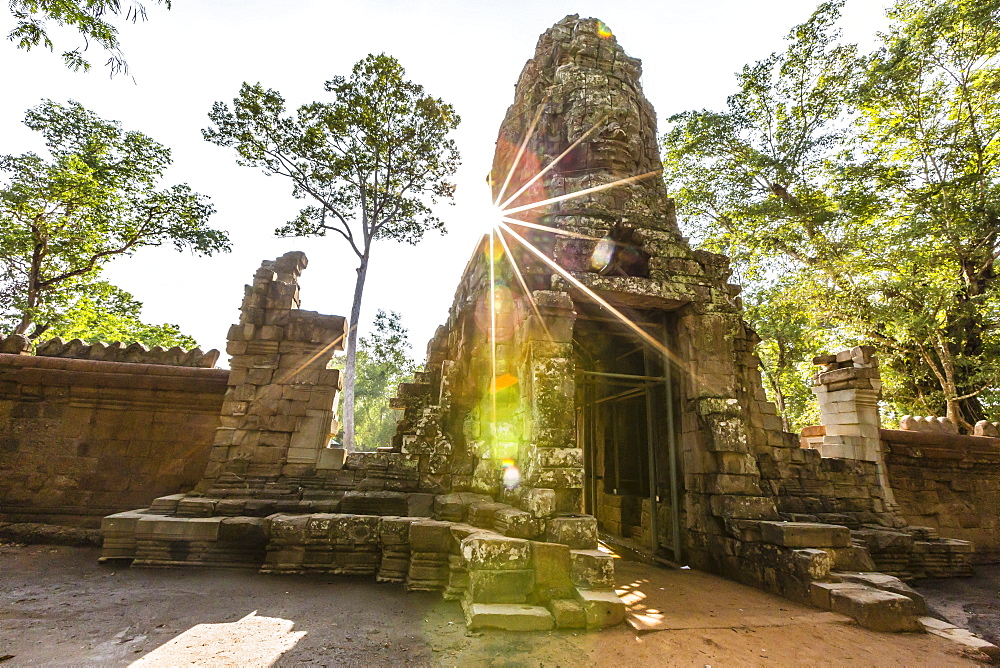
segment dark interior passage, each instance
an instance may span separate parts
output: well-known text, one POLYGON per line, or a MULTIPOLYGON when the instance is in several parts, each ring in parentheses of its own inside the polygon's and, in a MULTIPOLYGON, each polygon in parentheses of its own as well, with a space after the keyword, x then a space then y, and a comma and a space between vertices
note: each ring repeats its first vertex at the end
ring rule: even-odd
MULTIPOLYGON (((672 498, 679 498, 681 480, 670 456, 670 424, 674 433, 674 444, 678 442, 679 387, 673 365, 669 380, 664 355, 603 309, 579 305, 575 330, 577 431, 578 442, 584 450, 586 474, 585 503, 587 512, 596 516, 603 531, 635 542, 648 550, 666 549, 665 556, 674 557, 674 523, 676 519, 672 498)), ((656 340, 670 344, 671 319, 662 313, 631 312, 629 316, 656 340)))

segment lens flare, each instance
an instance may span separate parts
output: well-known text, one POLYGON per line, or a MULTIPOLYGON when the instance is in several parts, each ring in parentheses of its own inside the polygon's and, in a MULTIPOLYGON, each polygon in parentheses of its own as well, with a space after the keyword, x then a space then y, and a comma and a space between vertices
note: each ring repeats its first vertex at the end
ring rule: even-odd
POLYGON ((492 391, 495 392, 500 392, 518 383, 518 379, 514 376, 508 373, 505 373, 494 379, 492 391))
POLYGON ((599 272, 603 272, 610 266, 613 259, 616 246, 614 240, 609 237, 604 237, 597 244, 591 256, 590 264, 592 269, 599 272))
POLYGON ((501 465, 503 470, 502 475, 502 482, 505 488, 509 490, 512 490, 518 487, 520 483, 520 471, 512 459, 504 459, 501 465))
POLYGON ((607 39, 613 36, 611 29, 602 21, 597 21, 597 35, 603 39, 607 39))

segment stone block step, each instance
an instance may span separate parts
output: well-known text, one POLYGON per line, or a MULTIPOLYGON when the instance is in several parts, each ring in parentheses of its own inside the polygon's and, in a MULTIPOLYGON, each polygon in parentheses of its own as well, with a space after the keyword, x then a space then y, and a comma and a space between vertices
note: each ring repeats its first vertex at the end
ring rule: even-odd
POLYGON ((849 529, 844 526, 817 523, 761 521, 760 526, 762 541, 770 544, 793 548, 822 548, 826 547, 839 548, 851 547, 851 534, 849 529))
POLYGON ((854 618, 860 626, 871 630, 887 632, 899 632, 922 631, 923 628, 918 621, 917 607, 911 599, 902 595, 870 588, 861 585, 856 588, 839 588, 830 591, 831 610, 854 618))
POLYGON ((514 631, 544 631, 551 630, 554 626, 553 616, 546 607, 521 604, 492 604, 468 603, 462 602, 468 630, 472 631, 485 628, 490 628, 514 631))
POLYGON ((926 603, 922 595, 896 577, 878 572, 844 572, 834 571, 830 573, 831 577, 846 583, 856 583, 873 588, 905 596, 913 601, 918 614, 926 614, 927 610, 926 603))

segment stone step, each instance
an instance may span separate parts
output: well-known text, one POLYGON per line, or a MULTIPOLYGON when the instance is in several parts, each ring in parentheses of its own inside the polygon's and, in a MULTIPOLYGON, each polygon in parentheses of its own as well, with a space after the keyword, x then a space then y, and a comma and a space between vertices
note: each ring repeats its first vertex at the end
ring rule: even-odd
POLYGON ((917 619, 921 614, 917 604, 914 600, 904 595, 876 589, 857 582, 813 582, 810 586, 811 599, 814 605, 840 613, 852 618, 861 626, 871 630, 887 632, 907 632, 924 630, 917 619))
POLYGON ((761 541, 775 545, 793 548, 844 548, 851 547, 851 533, 847 527, 829 524, 797 522, 760 521, 761 541))
POLYGON ((400 383, 397 388, 397 397, 401 398, 416 397, 420 397, 429 395, 431 391, 431 387, 430 383, 422 382, 414 382, 410 383, 400 383))
POLYGON ((856 583, 876 589, 905 596, 913 601, 918 614, 926 614, 927 606, 923 596, 896 577, 878 572, 846 572, 834 571, 830 573, 831 578, 848 583, 856 583))
POLYGON ((487 604, 463 602, 463 606, 468 630, 472 631, 485 628, 490 628, 514 631, 544 631, 551 630, 554 626, 554 617, 545 607, 522 604, 487 604))

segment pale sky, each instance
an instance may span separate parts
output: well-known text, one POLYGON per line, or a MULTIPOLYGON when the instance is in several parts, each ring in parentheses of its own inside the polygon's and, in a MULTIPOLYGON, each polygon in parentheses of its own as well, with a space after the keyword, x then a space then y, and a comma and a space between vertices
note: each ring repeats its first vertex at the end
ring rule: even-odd
MULTIPOLYGON (((367 54, 384 52, 399 58, 410 79, 455 107, 463 120, 454 136, 462 155, 455 206, 438 206, 449 234, 429 234, 418 247, 382 242, 373 248, 360 325, 364 335, 379 308, 400 312, 419 362, 436 327, 444 323, 461 273, 482 233, 481 214, 490 204, 486 182, 499 125, 512 99, 514 85, 540 34, 569 13, 603 19, 629 54, 643 60, 643 90, 656 109, 661 132, 669 115, 694 108, 721 109, 742 66, 784 48, 783 37, 793 25, 805 21, 818 3, 807 0, 711 0, 660 2, 411 0, 385 0, 266 2, 262 0, 174 0, 172 11, 147 1, 149 21, 121 29, 123 49, 136 83, 122 75, 109 80, 102 51, 92 48, 87 54, 95 67, 88 73, 69 72, 57 54, 79 44, 76 35, 57 33, 56 53, 16 50, 10 42, 0 42, 0 154, 44 150, 40 136, 21 125, 24 112, 45 97, 61 102, 72 98, 102 116, 149 135, 172 149, 174 162, 163 185, 184 182, 211 199, 217 211, 210 225, 228 231, 234 251, 208 258, 174 251, 171 247, 145 249, 110 264, 104 276, 144 302, 143 321, 176 323, 204 347, 224 350, 227 327, 236 321, 244 287, 261 261, 291 250, 303 250, 311 261, 301 280, 302 308, 348 316, 354 285, 356 257, 339 238, 275 238, 272 232, 306 204, 292 196, 290 181, 236 164, 233 152, 203 141, 200 134, 213 101, 231 101, 245 80, 281 91, 291 109, 326 96, 322 84, 335 75, 348 75, 353 64, 367 54)), ((842 24, 845 38, 870 48, 875 31, 884 26, 884 0, 847 0, 842 24)), ((5 5, 0 8, 0 31, 5 37, 14 23, 5 5)))

